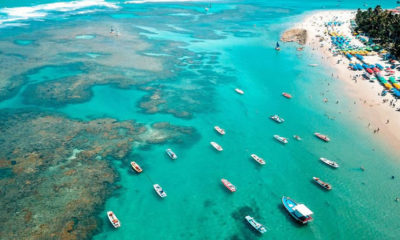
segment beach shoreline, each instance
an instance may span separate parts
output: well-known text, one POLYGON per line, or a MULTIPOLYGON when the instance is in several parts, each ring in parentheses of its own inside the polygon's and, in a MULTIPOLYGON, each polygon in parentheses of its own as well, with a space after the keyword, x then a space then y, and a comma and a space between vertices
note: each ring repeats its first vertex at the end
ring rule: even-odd
MULTIPOLYGON (((372 135, 376 135, 381 142, 384 149, 400 157, 400 149, 396 148, 400 139, 400 131, 395 129, 400 129, 400 112, 395 110, 400 107, 400 103, 397 103, 395 108, 389 105, 390 101, 396 102, 395 97, 388 93, 385 97, 379 95, 385 89, 380 83, 376 81, 372 83, 360 77, 353 79, 356 74, 362 74, 348 68, 350 61, 343 55, 334 56, 330 50, 331 44, 330 36, 325 33, 326 29, 324 23, 330 21, 336 17, 343 23, 341 29, 350 31, 350 20, 355 17, 356 10, 318 10, 307 13, 301 21, 294 24, 290 29, 303 29, 307 31, 307 40, 304 46, 310 48, 310 50, 320 58, 321 64, 327 65, 332 68, 332 77, 340 80, 342 84, 340 89, 336 89, 337 91, 341 90, 354 102, 355 110, 354 116, 362 122, 363 128, 372 135)), ((379 56, 373 56, 374 61, 378 62, 382 62, 379 56)))

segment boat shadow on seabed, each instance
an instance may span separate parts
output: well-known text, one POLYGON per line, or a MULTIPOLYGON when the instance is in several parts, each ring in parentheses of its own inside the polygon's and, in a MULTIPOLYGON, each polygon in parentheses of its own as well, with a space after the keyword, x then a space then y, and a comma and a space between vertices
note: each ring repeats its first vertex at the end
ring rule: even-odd
POLYGON ((293 218, 288 212, 285 207, 281 204, 278 204, 277 207, 284 216, 286 217, 287 221, 288 222, 293 226, 297 228, 301 228, 305 226, 307 226, 307 224, 302 224, 293 219, 293 218))

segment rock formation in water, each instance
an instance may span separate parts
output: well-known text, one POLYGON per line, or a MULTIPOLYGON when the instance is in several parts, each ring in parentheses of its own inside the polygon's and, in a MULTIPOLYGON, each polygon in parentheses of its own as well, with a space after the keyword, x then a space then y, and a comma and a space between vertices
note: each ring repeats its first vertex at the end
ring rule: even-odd
POLYGON ((307 30, 303 29, 290 29, 286 31, 281 35, 281 41, 286 42, 296 42, 302 45, 303 45, 306 43, 307 39, 307 30))

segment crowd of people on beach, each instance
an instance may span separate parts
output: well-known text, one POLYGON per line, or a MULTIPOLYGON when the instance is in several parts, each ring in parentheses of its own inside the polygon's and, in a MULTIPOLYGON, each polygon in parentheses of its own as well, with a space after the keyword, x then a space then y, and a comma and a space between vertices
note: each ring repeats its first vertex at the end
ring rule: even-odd
MULTIPOLYGON (((313 26, 312 30, 315 35, 310 38, 309 44, 314 52, 324 61, 326 61, 331 64, 336 64, 337 68, 344 69, 331 74, 331 79, 336 80, 340 78, 344 80, 349 76, 353 83, 361 86, 359 92, 366 88, 371 89, 368 91, 377 93, 378 98, 382 97, 381 101, 374 97, 368 93, 364 96, 360 95, 356 96, 362 105, 369 105, 370 108, 377 106, 376 112, 380 108, 385 108, 389 107, 397 111, 400 111, 400 105, 397 98, 390 94, 385 94, 389 91, 385 89, 381 92, 378 90, 380 85, 375 84, 379 81, 373 81, 374 79, 370 81, 364 79, 363 75, 359 73, 347 72, 347 76, 344 72, 349 71, 347 65, 348 64, 347 59, 344 55, 334 53, 334 46, 329 44, 329 36, 326 31, 324 34, 324 19, 328 18, 321 15, 312 17, 312 20, 304 23, 305 27, 310 29, 310 25, 313 26), (372 83, 368 87, 367 82, 372 83)), ((391 125, 393 119, 391 114, 387 116, 387 118, 382 117, 379 119, 386 119, 381 122, 378 120, 369 119, 373 121, 368 122, 367 128, 374 134, 378 134, 393 129, 391 128, 397 124, 391 125)), ((377 55, 371 57, 367 56, 366 59, 370 58, 372 62, 379 63, 382 65, 393 64, 385 61, 385 60, 377 55)), ((398 64, 394 69, 392 74, 400 79, 400 64, 398 64)), ((324 92, 320 92, 323 98, 323 102, 328 104, 329 100, 327 96, 324 92)), ((343 24, 340 29, 347 28, 350 33, 350 24, 343 24)), ((400 197, 395 197, 395 202, 400 202, 400 197)), ((334 120, 336 118, 325 114, 330 119, 334 120)), ((339 100, 335 100, 334 103, 339 104, 339 100)), ((330 86, 329 80, 327 80, 327 85, 330 86)), ((357 104, 357 100, 355 100, 353 105, 357 104)), ((364 171, 364 167, 359 168, 364 171)), ((350 39, 355 40, 353 36, 350 39)), ((358 42, 361 48, 361 42, 358 42)), ((338 114, 342 114, 340 110, 338 114)), ((391 179, 395 179, 393 175, 391 179)), ((364 117, 360 117, 361 120, 364 117)))

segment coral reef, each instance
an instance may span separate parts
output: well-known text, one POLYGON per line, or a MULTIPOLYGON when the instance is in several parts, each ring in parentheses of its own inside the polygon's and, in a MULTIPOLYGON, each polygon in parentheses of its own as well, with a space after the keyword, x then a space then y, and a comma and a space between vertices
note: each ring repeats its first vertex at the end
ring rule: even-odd
POLYGON ((0 111, 0 170, 9 174, 2 174, 0 181, 0 200, 2 207, 0 211, 0 234, 3 239, 88 239, 97 231, 99 223, 95 216, 101 209, 105 200, 113 190, 114 182, 119 178, 109 163, 111 159, 123 159, 130 153, 133 141, 143 144, 163 143, 168 141, 179 142, 186 137, 196 134, 194 129, 187 127, 179 127, 164 123, 156 123, 149 129, 132 121, 118 121, 114 119, 101 119, 85 122, 69 119, 61 115, 30 110, 8 110, 0 111))

